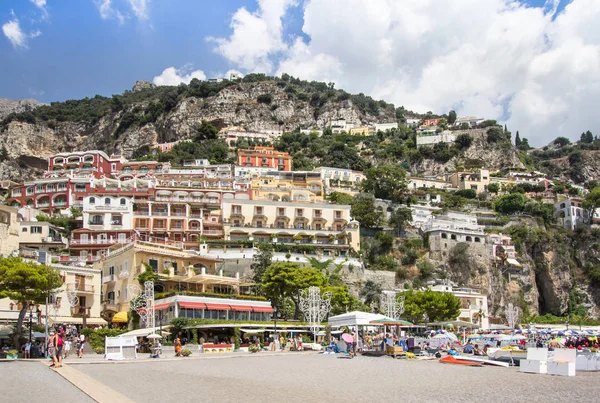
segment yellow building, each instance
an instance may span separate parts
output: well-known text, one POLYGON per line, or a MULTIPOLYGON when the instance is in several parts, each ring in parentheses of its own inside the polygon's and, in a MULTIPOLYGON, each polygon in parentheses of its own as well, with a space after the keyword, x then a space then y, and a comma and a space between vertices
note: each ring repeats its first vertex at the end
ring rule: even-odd
POLYGON ((5 256, 18 252, 19 246, 19 230, 20 226, 17 217, 17 210, 16 208, 0 205, 0 255, 5 256))
POLYGON ((223 209, 225 240, 252 240, 259 242, 310 244, 325 248, 351 248, 356 251, 360 250, 359 224, 351 219, 350 214, 351 206, 321 203, 283 202, 264 200, 223 200, 223 209))
POLYGON ((252 200, 266 200, 290 202, 292 201, 309 202, 322 202, 324 194, 323 183, 319 173, 311 172, 269 172, 268 174, 262 175, 256 174, 252 175, 252 200))
POLYGON ((490 175, 489 170, 482 169, 474 172, 456 172, 451 175, 449 179, 453 187, 463 190, 466 189, 470 189, 474 190, 478 193, 486 192, 487 187, 490 183, 490 175))
POLYGON ((105 258, 94 265, 102 271, 103 317, 116 322, 126 322, 129 303, 143 287, 136 278, 149 267, 161 278, 157 283, 163 292, 206 292, 222 294, 240 294, 240 288, 252 285, 240 279, 239 274, 231 275, 224 274, 218 267, 221 260, 199 256, 195 252, 172 246, 140 241, 135 241, 122 247, 117 245, 109 249, 108 254, 105 258), (114 314, 120 315, 113 319, 114 314))
MULTIPOLYGON (((44 304, 37 304, 32 311, 34 323, 43 324, 47 313, 48 325, 69 324, 75 324, 84 326, 91 325, 107 325, 106 321, 100 317, 101 309, 101 273, 98 269, 52 264, 48 265, 57 270, 63 280, 63 284, 57 292, 49 295, 48 310, 44 304)), ((21 307, 16 301, 5 298, 0 300, 0 322, 11 323, 16 323, 21 307)))
POLYGON ((366 126, 362 127, 359 127, 351 128, 349 132, 349 134, 354 135, 358 135, 369 136, 370 134, 370 128, 366 126))

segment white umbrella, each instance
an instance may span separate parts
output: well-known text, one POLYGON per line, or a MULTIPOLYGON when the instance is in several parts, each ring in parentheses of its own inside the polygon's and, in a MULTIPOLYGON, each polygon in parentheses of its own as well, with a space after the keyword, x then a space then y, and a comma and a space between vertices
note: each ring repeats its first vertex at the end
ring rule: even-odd
POLYGON ((151 334, 146 337, 149 339, 158 339, 163 337, 157 334, 151 334))

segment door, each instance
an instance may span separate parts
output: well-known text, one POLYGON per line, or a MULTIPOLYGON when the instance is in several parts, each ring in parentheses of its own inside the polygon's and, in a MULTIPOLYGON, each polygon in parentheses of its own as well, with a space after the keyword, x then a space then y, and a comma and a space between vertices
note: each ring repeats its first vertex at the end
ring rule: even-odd
POLYGON ((76 275, 75 277, 76 289, 79 291, 85 291, 85 276, 83 275, 76 275))

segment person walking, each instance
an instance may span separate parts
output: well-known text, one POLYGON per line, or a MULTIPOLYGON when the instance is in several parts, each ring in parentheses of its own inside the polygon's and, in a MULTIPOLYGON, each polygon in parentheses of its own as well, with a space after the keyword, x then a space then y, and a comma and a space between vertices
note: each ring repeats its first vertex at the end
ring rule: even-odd
POLYGON ((50 331, 50 336, 48 339, 48 343, 47 347, 48 351, 48 355, 52 360, 52 364, 49 366, 53 367, 56 367, 57 362, 56 355, 56 347, 55 349, 56 341, 56 335, 54 331, 50 331))
POLYGON ((25 344, 24 349, 24 358, 27 359, 31 358, 31 344, 28 340, 25 344))
POLYGON ((176 337, 175 342, 174 340, 175 354, 176 352, 175 356, 177 357, 181 356, 182 345, 179 337, 176 337))
POLYGON ((77 355, 80 360, 83 356, 84 342, 81 341, 81 339, 77 338, 77 355))
POLYGON ((65 359, 68 358, 71 348, 71 344, 72 344, 71 340, 68 338, 64 340, 64 357, 65 359))
POLYGON ((56 358, 55 367, 56 368, 60 368, 62 365, 63 354, 64 344, 64 333, 62 332, 57 332, 54 338, 54 353, 56 358))

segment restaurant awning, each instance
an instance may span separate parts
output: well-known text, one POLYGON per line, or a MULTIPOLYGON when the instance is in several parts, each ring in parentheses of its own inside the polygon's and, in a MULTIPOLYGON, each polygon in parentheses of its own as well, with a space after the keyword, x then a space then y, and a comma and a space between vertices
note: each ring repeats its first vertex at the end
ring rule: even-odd
POLYGON ((178 302, 180 308, 193 309, 206 309, 206 305, 205 303, 197 302, 178 302))
POLYGON ((171 304, 169 303, 163 303, 161 304, 155 304, 154 309, 156 311, 160 310, 164 310, 168 309, 171 304))
POLYGON ((268 313, 273 312, 273 308, 271 307, 263 307, 253 306, 252 308, 254 312, 258 312, 256 313, 262 312, 266 312, 268 313))
POLYGON ((237 305, 230 305, 231 309, 235 311, 247 312, 251 312, 252 311, 252 307, 251 306, 237 305))
MULTIPOLYGON (((67 316, 59 316, 55 317, 49 317, 49 321, 53 324, 83 324, 83 318, 79 318, 67 316)), ((107 325, 107 321, 101 318, 86 318, 86 324, 91 325, 107 325)))
POLYGON ((115 314, 112 319, 112 323, 128 323, 128 312, 126 311, 122 311, 115 314))
POLYGON ((208 303, 204 305, 206 305, 206 309, 211 310, 223 310, 228 311, 230 310, 230 306, 226 304, 212 304, 208 303))

